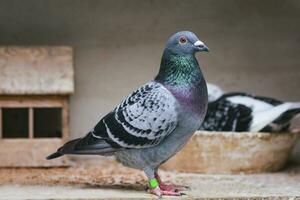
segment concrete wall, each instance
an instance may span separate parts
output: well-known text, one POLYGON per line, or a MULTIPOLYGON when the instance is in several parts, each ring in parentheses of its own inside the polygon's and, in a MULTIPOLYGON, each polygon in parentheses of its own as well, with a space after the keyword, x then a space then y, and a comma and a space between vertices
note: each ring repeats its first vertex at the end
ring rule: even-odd
POLYGON ((300 1, 296 0, 292 1, 271 0, 259 1, 232 0, 220 1, 216 0, 194 1, 167 0, 163 1, 155 0, 105 1, 87 0, 83 1, 75 0, 53 0, 49 1, 29 0, 23 1, 12 0, 8 1, 0 1, 0 45, 7 45, 13 44, 22 45, 70 45, 75 47, 75 66, 76 86, 75 95, 71 97, 71 137, 83 136, 105 113, 113 109, 125 95, 141 84, 152 79, 157 72, 164 43, 170 34, 180 30, 190 30, 196 33, 212 50, 209 54, 197 55, 207 80, 223 86, 225 90, 240 90, 292 101, 300 100, 300 25, 300 1))

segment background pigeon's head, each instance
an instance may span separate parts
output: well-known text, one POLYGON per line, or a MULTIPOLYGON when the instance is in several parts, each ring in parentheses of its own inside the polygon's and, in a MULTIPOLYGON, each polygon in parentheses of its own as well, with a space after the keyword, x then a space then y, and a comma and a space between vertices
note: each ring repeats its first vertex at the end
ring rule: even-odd
POLYGON ((224 91, 219 87, 213 84, 209 83, 207 83, 208 97, 208 101, 211 102, 215 101, 219 98, 224 94, 224 91))
POLYGON ((201 41, 198 38, 195 34, 189 31, 182 31, 174 34, 169 38, 166 44, 166 48, 169 52, 170 53, 178 55, 187 54, 194 54, 199 51, 209 51, 208 47, 201 41))

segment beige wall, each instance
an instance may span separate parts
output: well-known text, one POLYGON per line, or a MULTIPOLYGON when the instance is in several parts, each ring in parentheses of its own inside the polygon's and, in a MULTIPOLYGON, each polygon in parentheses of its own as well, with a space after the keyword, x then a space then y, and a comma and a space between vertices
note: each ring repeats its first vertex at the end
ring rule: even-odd
POLYGON ((129 92, 141 84, 153 78, 158 70, 161 55, 165 41, 169 35, 179 30, 192 30, 212 49, 209 54, 197 55, 207 80, 223 86, 227 90, 241 90, 292 101, 300 100, 300 25, 300 1, 262 0, 247 1, 243 0, 234 0, 219 1, 215 0, 197 1, 162 1, 156 0, 114 1, 69 0, 35 1, 31 0, 21 1, 0 1, 0 44, 38 45, 45 44, 55 45, 63 44, 75 46, 75 66, 76 86, 75 95, 71 97, 71 137, 77 137, 83 135, 106 113, 112 109, 129 92))

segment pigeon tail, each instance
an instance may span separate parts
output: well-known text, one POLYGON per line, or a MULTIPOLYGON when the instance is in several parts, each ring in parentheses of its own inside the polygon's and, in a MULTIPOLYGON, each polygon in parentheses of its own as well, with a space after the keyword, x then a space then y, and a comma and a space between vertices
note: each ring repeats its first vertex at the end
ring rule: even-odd
POLYGON ((291 105, 289 109, 283 113, 282 114, 279 118, 274 121, 274 123, 280 125, 282 127, 286 126, 288 130, 293 119, 300 113, 300 103, 296 102, 298 103, 291 103, 291 105))
POLYGON ((60 152, 57 152, 53 153, 45 158, 48 160, 49 160, 57 158, 62 156, 64 154, 58 153, 60 152))
POLYGON ((288 110, 300 109, 300 102, 290 102, 290 108, 288 110))
POLYGON ((48 156, 47 159, 54 159, 66 154, 71 154, 90 155, 112 155, 112 154, 120 149, 118 146, 112 144, 109 140, 102 138, 96 138, 94 137, 92 132, 88 133, 85 137, 72 140, 68 142, 61 147, 54 153, 48 156))
POLYGON ((300 102, 291 102, 287 104, 290 104, 290 107, 283 113, 281 115, 275 122, 279 124, 290 124, 291 120, 298 114, 300 113, 300 102))
POLYGON ((75 149, 75 145, 77 144, 80 139, 74 139, 76 140, 72 140, 68 142, 61 147, 55 152, 45 158, 48 160, 54 159, 62 156, 65 154, 71 153, 75 149))
POLYGON ((250 131, 257 132, 255 131, 259 131, 265 127, 272 122, 276 120, 280 117, 285 113, 289 113, 287 112, 293 110, 298 110, 298 108, 300 112, 300 103, 296 103, 288 102, 274 107, 266 111, 264 111, 258 112, 254 114, 252 122, 250 127, 250 131))

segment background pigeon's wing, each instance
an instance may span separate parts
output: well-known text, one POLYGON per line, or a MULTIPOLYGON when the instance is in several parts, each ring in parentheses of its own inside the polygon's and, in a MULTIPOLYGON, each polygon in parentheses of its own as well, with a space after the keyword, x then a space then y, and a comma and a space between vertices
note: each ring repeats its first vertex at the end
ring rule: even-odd
POLYGON ((224 98, 222 98, 212 103, 209 103, 206 117, 200 128, 201 130, 214 131, 246 131, 248 130, 252 120, 252 110, 248 107, 244 105, 232 103, 224 98))
POLYGON ((264 132, 286 132, 290 131, 290 129, 291 123, 293 118, 300 113, 300 107, 299 109, 295 109, 289 110, 283 113, 275 120, 271 123, 269 124, 260 131, 264 132))
POLYGON ((260 96, 255 96, 247 93, 241 92, 232 92, 224 94, 221 98, 239 97, 241 98, 244 97, 244 99, 247 99, 247 96, 251 102, 251 99, 256 100, 269 104, 273 106, 276 106, 282 104, 283 102, 279 100, 273 98, 260 96))
MULTIPOLYGON (((258 98, 260 97, 255 97, 249 94, 245 93, 230 93, 221 97, 220 99, 225 99, 228 101, 229 101, 234 104, 238 104, 243 105, 247 107, 251 108, 252 112, 254 113, 262 111, 268 110, 274 107, 270 102, 271 100, 269 99, 270 101, 266 101, 261 99, 258 98)), ((267 99, 266 97, 265 99, 267 99)))
POLYGON ((123 100, 119 106, 113 111, 103 118, 91 132, 94 137, 100 139, 105 139, 112 143, 125 148, 141 148, 153 146, 157 144, 161 141, 174 130, 177 124, 177 101, 167 89, 159 83, 151 82, 144 85, 123 100))
POLYGON ((264 131, 276 132, 281 131, 286 131, 289 127, 289 125, 293 117, 299 113, 300 109, 300 103, 294 102, 286 102, 279 105, 272 107, 272 108, 262 112, 258 112, 253 114, 253 120, 250 129, 252 131, 259 131, 263 130, 264 131))
POLYGON ((282 104, 283 102, 279 100, 267 97, 258 96, 254 96, 255 99, 263 101, 272 105, 275 106, 282 104))

